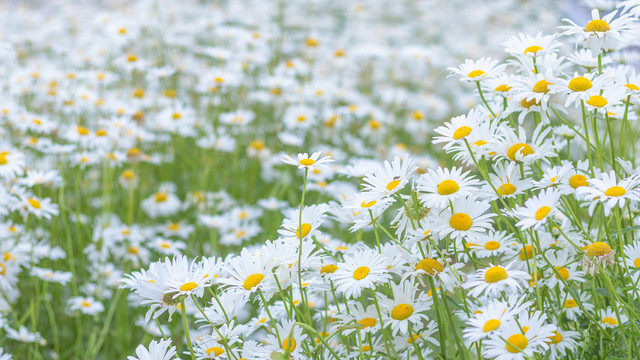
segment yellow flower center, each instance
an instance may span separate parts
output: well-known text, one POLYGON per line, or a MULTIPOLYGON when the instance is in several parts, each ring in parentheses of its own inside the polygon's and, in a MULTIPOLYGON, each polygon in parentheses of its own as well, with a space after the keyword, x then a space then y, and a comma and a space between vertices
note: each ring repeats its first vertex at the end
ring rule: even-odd
POLYGON ((224 350, 222 348, 218 347, 211 347, 206 350, 207 355, 209 356, 213 353, 215 357, 219 356, 224 353, 224 350))
POLYGON ((360 328, 366 328, 375 326, 377 324, 377 320, 373 318, 369 317, 367 317, 362 319, 357 323, 361 325, 360 328))
POLYGON ((282 348, 286 351, 287 351, 291 352, 295 350, 296 346, 296 342, 295 339, 291 338, 286 337, 282 344, 282 348))
POLYGON ((256 286, 261 283, 265 276, 263 274, 259 273, 255 273, 247 277, 243 284, 243 286, 246 290, 250 290, 254 288, 256 286))
POLYGON ((578 92, 582 92, 592 88, 592 82, 587 78, 579 76, 571 80, 568 84, 568 88, 573 91, 578 92))
POLYGON ((525 54, 531 53, 536 54, 538 51, 543 50, 542 47, 541 47, 537 45, 527 47, 524 51, 524 55, 525 54))
POLYGON ((0 152, 0 165, 5 165, 9 162, 8 161, 6 157, 6 156, 10 155, 10 153, 5 151, 1 151, 3 152, 0 152))
POLYGON ((467 77, 472 78, 474 78, 485 75, 486 73, 484 71, 480 70, 474 70, 469 73, 468 73, 467 77))
POLYGON ((508 92, 513 87, 506 85, 508 84, 502 84, 498 86, 493 90, 496 92, 508 92))
POLYGON ((81 306, 84 307, 90 307, 91 305, 91 303, 85 300, 86 301, 82 301, 81 306))
POLYGON ((559 274, 555 274, 555 277, 559 279, 561 278, 565 280, 567 280, 569 277, 569 271, 566 267, 556 266, 555 268, 558 273, 559 274))
POLYGON ((495 283, 505 279, 509 276, 508 275, 505 269, 501 267, 497 266, 496 266, 489 268, 485 273, 484 278, 487 283, 495 283))
POLYGON ((511 161, 515 161, 516 159, 516 153, 520 153, 525 157, 534 153, 534 152, 531 146, 525 143, 516 143, 509 148, 507 152, 507 156, 511 161))
POLYGON ((167 201, 168 197, 166 193, 160 192, 155 194, 155 202, 159 203, 167 201))
POLYGON ((41 204, 40 201, 34 198, 29 198, 27 201, 32 207, 36 209, 40 209, 41 208, 41 204))
POLYGON ((629 83, 624 86, 631 90, 636 90, 634 91, 640 90, 640 86, 639 88, 637 85, 629 83))
POLYGON ((588 104, 595 107, 600 108, 604 107, 608 104, 607 100, 603 97, 599 95, 593 95, 585 102, 588 104))
POLYGON ((525 349, 528 344, 528 340, 524 335, 520 334, 515 334, 510 336, 507 340, 506 348, 508 352, 512 353, 516 353, 520 352, 525 349))
POLYGON ((371 350, 371 347, 368 345, 366 345, 362 347, 362 352, 367 352, 371 350))
POLYGON ((548 86, 553 84, 549 82, 544 79, 542 79, 535 84, 532 90, 536 93, 546 93, 549 91, 548 86))
POLYGON ((500 243, 492 240, 493 241, 487 241, 489 242, 485 243, 485 249, 490 251, 495 250, 500 248, 500 243))
POLYGON ((575 189, 582 186, 587 186, 588 184, 587 178, 584 175, 578 174, 572 176, 569 180, 569 185, 575 189))
POLYGON ((338 268, 337 265, 332 264, 328 264, 324 266, 320 269, 321 274, 327 274, 335 272, 338 268))
POLYGON ((564 307, 567 308, 573 308, 577 306, 577 302, 573 299, 567 299, 564 303, 564 307))
POLYGON ((548 206, 541 206, 535 213, 535 219, 539 221, 543 219, 548 215, 551 210, 552 209, 548 206))
POLYGON ((426 258, 417 263, 415 267, 416 270, 421 269, 430 275, 434 275, 443 271, 443 265, 438 261, 434 259, 430 258, 426 258))
POLYGON ((609 188, 603 193, 607 196, 616 197, 622 196, 626 194, 626 190, 622 187, 618 186, 614 186, 609 188))
POLYGON ((391 191, 397 187, 401 181, 400 179, 397 179, 392 181, 387 184, 386 189, 389 191, 391 191))
POLYGON ((299 161, 300 164, 304 166, 310 166, 316 163, 316 161, 312 159, 303 159, 299 161))
POLYGON ((602 323, 606 323, 610 325, 614 326, 618 324, 617 320, 611 317, 606 317, 602 319, 602 323))
POLYGON ((500 186, 496 189, 498 193, 502 196, 509 195, 513 194, 516 190, 516 188, 513 184, 507 183, 504 184, 500 186))
POLYGON ((444 180, 437 186, 437 190, 438 194, 443 195, 449 195, 454 193, 458 191, 459 187, 458 183, 453 180, 444 180))
POLYGON ((585 26, 584 31, 587 32, 605 32, 611 30, 610 26, 609 25, 606 21, 599 19, 594 19, 596 20, 592 20, 585 26))
POLYGON ((364 201, 361 203, 361 207, 363 207, 367 208, 372 206, 376 204, 378 202, 375 200, 373 200, 369 202, 364 201))
POLYGON ((184 284, 180 287, 181 292, 182 291, 190 291, 194 289, 198 286, 195 282, 188 282, 184 284))
POLYGON ((525 99, 521 100, 521 106, 527 109, 535 105, 540 105, 540 102, 539 102, 534 98, 528 101, 525 99))
POLYGON ((593 244, 589 245, 586 251, 590 256, 595 256, 593 257, 602 256, 608 254, 612 251, 611 247, 606 243, 602 242, 594 242, 593 244))
POLYGON ((413 312, 413 307, 409 304, 398 304, 400 305, 395 306, 392 311, 391 313, 391 317, 396 320, 404 320, 411 316, 413 312))
POLYGON ((456 140, 458 140, 463 138, 470 134, 471 130, 472 131, 471 127, 466 126, 462 126, 456 130, 455 131, 453 135, 453 139, 456 140))
POLYGON ((300 225, 300 226, 296 231, 296 235, 298 239, 303 238, 307 236, 311 230, 312 226, 308 223, 304 223, 300 225))
POLYGON ((353 278, 356 280, 361 280, 363 279, 369 274, 370 270, 368 267, 364 266, 363 266, 356 269, 353 274, 353 278))
POLYGON ((550 339, 553 344, 557 344, 561 342, 563 338, 561 334, 559 332, 555 332, 555 335, 551 337, 550 338, 550 339))
POLYGON ((486 322, 483 327, 483 332, 488 332, 496 330, 501 324, 501 321, 497 319, 491 319, 486 322))
POLYGON ((85 136, 90 134, 90 132, 88 128, 80 126, 78 126, 76 130, 79 135, 85 136))
POLYGON ((534 247, 530 245, 526 245, 525 247, 520 250, 519 258, 523 261, 527 260, 528 259, 532 259, 535 252, 537 252, 535 248, 532 248, 534 247))
POLYGON ((464 231, 468 230, 471 226, 472 226, 473 222, 470 216, 465 213, 457 213, 452 215, 449 222, 451 227, 455 229, 455 230, 464 231))
POLYGON ((640 258, 636 258, 634 262, 634 266, 637 268, 640 268, 640 258))

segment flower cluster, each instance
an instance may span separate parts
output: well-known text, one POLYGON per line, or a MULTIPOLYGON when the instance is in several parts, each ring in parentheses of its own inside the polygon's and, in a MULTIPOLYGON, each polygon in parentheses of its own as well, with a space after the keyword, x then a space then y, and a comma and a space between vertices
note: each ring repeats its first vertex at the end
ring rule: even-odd
POLYGON ((524 359, 631 358, 637 353, 640 289, 640 243, 639 236, 640 172, 638 134, 640 1, 627 0, 614 7, 607 2, 584 1, 596 7, 587 18, 557 19, 558 5, 513 1, 448 1, 429 6, 411 1, 331 2, 286 1, 275 3, 246 0, 215 3, 151 0, 113 6, 83 3, 72 8, 57 0, 32 10, 11 5, 3 13, 8 34, 0 44, 1 93, 0 108, 0 360, 54 358, 153 360, 380 359, 524 359))

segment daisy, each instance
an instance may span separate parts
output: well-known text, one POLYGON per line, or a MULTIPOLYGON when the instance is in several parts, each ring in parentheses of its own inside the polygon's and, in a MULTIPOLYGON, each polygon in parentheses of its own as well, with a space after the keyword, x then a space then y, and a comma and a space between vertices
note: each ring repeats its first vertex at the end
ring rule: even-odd
MULTIPOLYGON (((542 123, 549 123, 549 119, 546 115, 547 109, 553 93, 551 86, 558 82, 549 70, 546 74, 539 73, 522 79, 516 85, 515 94, 512 101, 514 103, 519 104, 524 107, 536 105, 541 107, 540 115, 542 116, 542 123)), ((523 110, 518 117, 519 123, 522 123, 527 112, 523 110)), ((510 109, 505 110, 505 115, 511 113, 510 109)))
POLYGON ((597 110, 602 109, 605 114, 613 111, 615 115, 615 107, 622 104, 622 99, 627 97, 627 88, 623 86, 610 86, 604 88, 603 92, 590 91, 590 97, 584 102, 585 106, 588 110, 597 110))
POLYGON ((479 124, 477 128, 472 131, 466 138, 465 136, 466 143, 460 142, 457 143, 449 149, 449 152, 453 153, 454 160, 461 161, 467 166, 474 164, 474 156, 476 159, 487 158, 491 158, 496 154, 492 148, 497 138, 501 136, 498 130, 500 126, 500 122, 498 118, 490 119, 479 124), (467 149, 467 143, 470 145, 467 149), (471 153, 469 152, 469 147, 471 149, 471 153))
POLYGON ((567 174, 572 168, 571 164, 567 164, 566 162, 561 166, 557 166, 549 167, 545 169, 542 175, 542 179, 534 182, 534 187, 538 189, 542 189, 560 184, 567 174))
POLYGON ((74 311, 78 310, 82 313, 88 315, 94 315, 104 311, 104 307, 103 304, 90 297, 73 297, 69 299, 69 310, 74 311))
POLYGON ((494 300, 474 311, 474 315, 466 321, 466 326, 467 325, 463 331, 463 337, 468 344, 489 338, 504 324, 509 322, 514 321, 514 313, 507 303, 500 301, 494 300))
MULTIPOLYGON (((582 310, 579 306, 577 301, 573 297, 572 295, 568 295, 566 299, 562 303, 562 310, 566 315, 568 320, 576 321, 581 314, 582 316, 582 310)), ((580 303, 585 310, 590 313, 594 310, 594 304, 590 303, 591 295, 585 292, 578 291, 577 291, 580 303)))
POLYGON ((571 164, 568 171, 562 179, 560 179, 560 184, 558 184, 558 191, 564 195, 570 194, 574 194, 578 188, 589 185, 588 178, 591 176, 589 172, 589 165, 587 161, 579 161, 575 167, 570 163, 565 160, 563 163, 568 165, 571 164))
POLYGON ((488 57, 484 57, 474 61, 475 60, 466 59, 464 64, 462 64, 457 67, 450 67, 446 69, 452 72, 450 76, 455 76, 460 77, 460 81, 479 82, 484 79, 496 76, 504 71, 506 65, 502 64, 498 65, 499 61, 488 57))
POLYGON ((164 265, 166 276, 164 280, 166 287, 165 294, 175 299, 187 297, 192 295, 198 297, 202 296, 205 288, 211 285, 210 281, 212 280, 209 276, 207 271, 194 259, 190 264, 185 255, 177 255, 170 262, 169 258, 165 258, 164 265))
POLYGON ((624 324, 628 323, 629 319, 627 315, 622 312, 618 312, 618 314, 613 310, 609 306, 605 309, 600 309, 598 312, 598 317, 597 317, 600 321, 602 326, 606 328, 614 328, 620 325, 624 325, 624 324))
MULTIPOLYGON (((589 72, 598 67, 598 56, 593 54, 592 49, 579 49, 569 56, 569 61, 584 68, 589 72)), ((612 60, 606 57, 600 61, 605 65, 612 60)))
POLYGON ((295 238, 299 239, 304 238, 310 238, 319 234, 319 228, 322 224, 325 213, 328 209, 327 204, 318 204, 304 207, 301 215, 298 209, 296 210, 285 212, 286 216, 278 233, 285 238, 295 238))
POLYGON ((227 291, 238 293, 251 294, 260 289, 270 290, 275 285, 272 273, 272 265, 267 255, 257 254, 251 254, 245 247, 239 256, 234 256, 227 260, 226 270, 227 274, 216 279, 216 281, 227 287, 227 291))
POLYGON ((479 185, 479 181, 472 176, 469 176, 470 171, 465 172, 460 168, 455 167, 450 170, 439 167, 436 171, 429 169, 427 174, 421 175, 416 182, 417 190, 421 193, 419 197, 425 206, 432 208, 436 207, 440 208, 444 207, 451 201, 461 197, 465 197, 473 194, 476 190, 475 186, 479 185))
POLYGON ((496 200, 500 196, 504 198, 516 197, 517 195, 524 194, 525 192, 533 187, 531 180, 527 178, 527 172, 525 172, 525 178, 522 178, 519 170, 515 162, 499 162, 494 165, 494 172, 488 174, 492 185, 486 184, 482 187, 482 197, 491 200, 496 200))
POLYGON ((579 26, 569 19, 562 19, 571 25, 559 26, 559 29, 564 30, 563 35, 576 35, 578 39, 582 42, 584 47, 597 52, 609 50, 615 47, 619 43, 624 43, 623 35, 633 32, 633 26, 635 21, 630 14, 624 14, 614 19, 617 13, 617 10, 608 14, 601 19, 598 9, 593 9, 591 13, 592 20, 589 21, 584 28, 579 26))
POLYGON ((297 156, 297 160, 287 154, 282 160, 284 163, 296 166, 300 169, 311 170, 315 169, 317 167, 322 167, 326 164, 333 161, 332 157, 328 155, 321 158, 320 157, 323 152, 319 151, 314 153, 310 156, 306 153, 299 153, 297 156))
POLYGON ((545 36, 539 33, 534 36, 526 35, 521 33, 510 38, 503 44, 506 52, 514 56, 521 57, 521 56, 534 57, 548 53, 552 53, 557 52, 559 47, 561 47, 561 43, 556 41, 557 35, 547 35, 545 36))
POLYGON ((337 264, 338 269, 333 272, 330 277, 336 285, 336 289, 339 293, 343 293, 347 298, 352 298, 359 297, 364 289, 374 289, 377 283, 385 282, 392 277, 388 272, 388 268, 389 264, 387 258, 373 250, 367 249, 351 254, 345 255, 344 261, 337 264))
POLYGON ((50 219, 54 216, 58 215, 59 213, 58 205, 51 202, 51 198, 43 198, 45 199, 34 197, 23 196, 17 201, 15 201, 13 208, 20 211, 25 217, 31 214, 38 218, 50 219))
MULTIPOLYGON (((361 303, 357 302, 348 304, 350 310, 346 313, 338 313, 337 316, 338 320, 337 325, 351 323, 353 320, 358 326, 357 330, 365 334, 375 334, 380 328, 380 324, 375 304, 371 304, 365 309, 361 303)), ((348 335, 357 329, 352 328, 344 328, 343 334, 348 335)))
MULTIPOLYGON (((549 347, 546 341, 551 337, 554 336, 554 332, 548 327, 537 323, 533 326, 524 327, 521 329, 519 324, 515 322, 511 322, 504 325, 496 337, 485 341, 484 344, 486 348, 484 355, 490 358, 495 358, 498 360, 523 360, 529 358, 533 358, 535 353, 544 353, 549 347)), ((541 318, 546 320, 546 315, 542 315, 541 318)), ((551 328, 555 329, 555 325, 551 328)))
POLYGON ((174 215, 179 212, 182 204, 179 198, 172 192, 167 189, 161 189, 161 190, 145 199, 141 203, 142 208, 149 217, 154 218, 174 215))
POLYGON ((408 333, 408 327, 411 326, 419 329, 419 325, 428 317, 423 313, 429 309, 428 303, 422 298, 416 294, 416 288, 408 282, 404 281, 397 285, 392 283, 391 288, 393 294, 393 298, 383 298, 380 300, 381 306, 386 312, 382 315, 385 316, 385 324, 390 324, 394 336, 399 333, 404 334, 408 333))
POLYGON ((370 192, 372 199, 380 199, 394 195, 404 188, 413 174, 417 171, 417 166, 412 158, 407 155, 403 162, 399 157, 395 157, 392 163, 385 161, 383 166, 377 165, 373 171, 365 176, 363 180, 364 182, 363 186, 365 191, 370 192))
POLYGON ((574 105, 579 105, 581 101, 588 101, 594 91, 597 92, 610 82, 608 78, 604 76, 598 76, 594 73, 588 73, 581 75, 574 71, 573 77, 567 80, 560 78, 556 79, 556 83, 551 86, 552 90, 559 94, 566 96, 565 108, 574 105))
POLYGON ((173 340, 169 339, 157 341, 156 340, 152 340, 149 345, 148 348, 140 344, 136 349, 136 356, 128 356, 126 360, 172 360, 177 359, 176 354, 177 354, 175 346, 171 346, 173 340))
POLYGON ((549 342, 550 359, 553 360, 563 357, 567 356, 576 352, 578 347, 578 342, 574 339, 579 339, 580 333, 576 331, 571 331, 558 329, 554 332, 554 336, 549 339, 550 343, 549 342))
POLYGON ((282 353, 288 353, 293 359, 304 359, 307 357, 302 353, 303 347, 302 345, 308 336, 304 334, 301 327, 295 325, 295 320, 284 319, 281 323, 276 324, 276 333, 280 335, 279 338, 269 334, 266 339, 267 347, 272 348, 272 350, 282 353))
POLYGON ((480 108, 472 108, 467 115, 462 115, 452 118, 450 122, 435 129, 435 132, 441 135, 433 138, 432 142, 433 144, 446 143, 444 149, 448 151, 450 149, 456 144, 463 143, 466 137, 473 133, 475 129, 479 127, 487 118, 486 112, 480 108))
POLYGON ((474 253, 476 257, 480 259, 490 257, 494 258, 499 257, 505 254, 513 254, 515 252, 511 245, 516 239, 505 231, 496 231, 492 229, 486 233, 473 239, 473 242, 467 242, 466 246, 474 253))
POLYGON ((591 244, 586 247, 586 253, 583 259, 582 265, 584 270, 591 275, 599 273, 600 271, 599 267, 605 268, 606 266, 611 265, 615 262, 615 256, 616 250, 611 248, 611 246, 607 243, 598 241, 591 244))
POLYGON ((526 284, 530 277, 526 272, 518 270, 512 269, 514 262, 505 266, 493 265, 487 268, 481 269, 475 274, 469 276, 468 281, 462 286, 467 289, 471 289, 468 295, 477 297, 484 293, 486 296, 495 297, 504 291, 519 290, 526 284))
POLYGON ((454 239, 460 240, 465 239, 468 241, 482 234, 491 228, 492 217, 496 215, 491 212, 487 213, 490 208, 489 202, 483 201, 478 201, 474 195, 457 199, 453 202, 451 207, 447 207, 440 213, 437 233, 443 237, 447 235, 454 239))
POLYGON ((548 287, 553 288, 557 285, 562 290, 566 281, 571 285, 570 281, 581 282, 585 281, 583 272, 577 269, 578 264, 572 261, 567 252, 563 251, 557 251, 547 255, 550 265, 555 269, 547 272, 545 283, 548 287), (560 280, 564 280, 564 282, 560 280))
POLYGON ((554 189, 550 188, 540 191, 539 195, 527 199, 523 207, 519 205, 512 211, 506 212, 519 220, 516 226, 518 226, 525 230, 533 227, 535 231, 545 224, 549 218, 553 217, 558 210, 558 202, 560 198, 560 193, 554 189))
POLYGON ((518 134, 511 128, 506 126, 500 129, 503 137, 496 140, 495 150, 498 156, 513 162, 523 162, 526 164, 531 163, 537 160, 542 160, 548 163, 547 157, 556 157, 557 155, 554 150, 554 146, 549 138, 551 131, 550 127, 545 127, 540 123, 534 130, 530 143, 527 140, 526 130, 520 126, 518 134))
POLYGON ((581 186, 576 189, 576 197, 584 201, 583 205, 588 205, 589 214, 592 215, 597 205, 602 203, 605 216, 609 215, 614 207, 623 208, 627 202, 636 202, 640 200, 640 190, 638 187, 640 181, 637 177, 633 176, 617 181, 617 175, 613 170, 608 173, 603 173, 598 177, 586 180, 586 186, 581 186))

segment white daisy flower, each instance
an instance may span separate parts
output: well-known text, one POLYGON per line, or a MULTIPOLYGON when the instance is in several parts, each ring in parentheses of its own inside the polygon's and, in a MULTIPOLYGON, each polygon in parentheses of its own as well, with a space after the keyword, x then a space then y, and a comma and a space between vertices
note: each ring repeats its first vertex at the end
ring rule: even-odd
POLYGON ((416 288, 406 281, 404 281, 397 285, 392 283, 391 288, 393 294, 393 298, 380 298, 381 306, 386 312, 382 314, 385 318, 384 321, 386 325, 390 325, 394 336, 399 333, 402 334, 407 334, 409 325, 413 328, 420 328, 420 324, 429 318, 423 313, 429 309, 428 303, 416 294, 416 288))
POLYGON ((460 81, 478 82, 484 79, 495 76, 503 72, 506 66, 507 65, 501 64, 499 66, 499 61, 488 57, 484 57, 475 61, 466 58, 465 62, 457 67, 449 67, 448 70, 452 72, 450 76, 455 76, 460 77, 460 81))
POLYGON ((531 228, 535 230, 546 224, 549 218, 553 217, 558 210, 558 204, 561 194, 555 189, 550 188, 540 191, 539 195, 527 199, 523 207, 519 205, 512 211, 507 211, 508 214, 518 219, 519 220, 516 226, 520 227, 524 230, 531 228))
POLYGON ((468 295, 477 297, 484 293, 486 296, 493 297, 500 295, 501 292, 519 290, 528 282, 530 275, 523 271, 512 269, 514 261, 505 266, 491 265, 490 267, 478 270, 476 274, 469 275, 468 280, 462 287, 470 290, 468 295))
POLYGON ((435 170, 429 169, 427 174, 421 175, 416 182, 417 190, 421 193, 419 197, 425 206, 432 208, 442 208, 448 205, 448 202, 458 198, 471 195, 478 190, 474 187, 481 183, 474 177, 469 175, 470 171, 463 172, 462 168, 455 167, 450 170, 446 168, 439 168, 435 170))
POLYGON ((448 235, 452 238, 458 240, 466 239, 469 241, 482 234, 491 228, 492 218, 496 215, 491 212, 486 213, 490 208, 489 202, 483 201, 478 201, 475 196, 469 196, 457 199, 453 202, 451 207, 447 207, 440 213, 437 231, 441 237, 448 235))
POLYGON ((343 293, 347 298, 359 297, 364 289, 373 289, 379 283, 385 282, 391 278, 388 268, 390 264, 387 259, 376 251, 370 249, 366 249, 355 253, 345 255, 344 261, 337 264, 338 269, 333 272, 330 277, 336 285, 336 289, 339 293, 343 293))
POLYGON ((385 161, 383 166, 378 165, 373 171, 364 177, 364 190, 370 192, 372 199, 379 199, 391 196, 397 193, 405 187, 411 177, 417 169, 417 165, 413 159, 407 155, 403 161, 398 157, 394 158, 392 163, 385 161))
POLYGON ((599 204, 603 205, 605 215, 609 215, 614 207, 623 208, 628 201, 632 202, 636 202, 640 200, 640 190, 638 187, 640 181, 637 177, 633 176, 617 181, 617 175, 613 170, 608 173, 602 173, 598 178, 592 178, 587 180, 587 186, 581 186, 576 189, 576 197, 584 201, 583 205, 588 206, 589 214, 593 214, 595 207, 599 204))
POLYGON ((157 340, 152 340, 149 345, 148 348, 143 345, 139 345, 136 349, 136 356, 128 356, 126 360, 172 360, 177 359, 176 354, 177 354, 175 346, 171 346, 173 340, 169 339, 156 341, 157 340))
POLYGON ((310 156, 306 153, 300 153, 297 155, 297 159, 295 159, 289 155, 285 155, 282 161, 287 164, 293 165, 298 167, 298 169, 312 170, 317 167, 327 166, 326 164, 333 161, 332 157, 328 155, 320 158, 322 151, 318 151, 310 155, 310 156))

